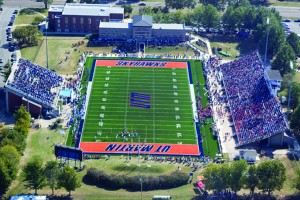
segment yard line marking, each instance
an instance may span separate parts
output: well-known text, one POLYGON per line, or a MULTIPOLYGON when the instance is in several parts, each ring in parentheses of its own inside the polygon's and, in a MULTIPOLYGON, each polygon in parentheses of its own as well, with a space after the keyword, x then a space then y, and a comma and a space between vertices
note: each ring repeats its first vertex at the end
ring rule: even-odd
POLYGON ((155 93, 155 80, 154 67, 152 71, 153 72, 152 74, 153 78, 152 76, 153 86, 153 93, 152 97, 153 113, 153 128, 154 126, 153 131, 153 140, 155 144, 155 105, 154 101, 155 93))
POLYGON ((128 95, 129 90, 129 86, 130 76, 130 68, 131 70, 130 66, 128 69, 127 82, 127 86, 126 95, 125 94, 126 98, 125 115, 124 124, 126 127, 127 115, 128 109, 128 105, 129 95, 128 97, 129 93, 128 95))

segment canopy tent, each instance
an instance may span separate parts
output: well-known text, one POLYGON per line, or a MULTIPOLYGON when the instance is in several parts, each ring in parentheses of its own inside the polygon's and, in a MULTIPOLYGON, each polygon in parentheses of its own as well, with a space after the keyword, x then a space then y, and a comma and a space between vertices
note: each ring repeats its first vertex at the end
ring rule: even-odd
POLYGON ((200 180, 197 184, 199 188, 203 189, 205 186, 206 185, 202 182, 200 180))

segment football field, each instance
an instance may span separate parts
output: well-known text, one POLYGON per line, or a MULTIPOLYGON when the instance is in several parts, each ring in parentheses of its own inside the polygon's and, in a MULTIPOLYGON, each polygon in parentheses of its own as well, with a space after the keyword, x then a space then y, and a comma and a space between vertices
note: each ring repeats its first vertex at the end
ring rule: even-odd
POLYGON ((193 112, 187 63, 185 68, 176 68, 176 66, 171 68, 155 67, 127 67, 105 66, 96 66, 94 72, 91 90, 88 101, 88 106, 81 138, 81 142, 107 143, 111 142, 124 143, 140 143, 162 144, 197 145, 196 131, 193 112))

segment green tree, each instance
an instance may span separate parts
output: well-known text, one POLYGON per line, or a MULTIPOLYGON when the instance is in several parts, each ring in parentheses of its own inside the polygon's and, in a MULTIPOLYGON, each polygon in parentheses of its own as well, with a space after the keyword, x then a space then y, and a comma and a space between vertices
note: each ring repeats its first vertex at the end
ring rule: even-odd
POLYGON ((170 13, 170 20, 172 23, 176 23, 181 24, 185 23, 185 13, 181 10, 177 10, 174 12, 170 13))
POLYGON ((36 195, 38 189, 42 189, 46 184, 43 165, 42 160, 40 157, 35 157, 27 163, 25 165, 23 168, 24 177, 25 187, 30 189, 34 189, 36 195))
POLYGON ((224 0, 200 0, 199 2, 203 4, 204 5, 211 5, 215 7, 219 10, 224 9, 224 4, 225 4, 224 0))
POLYGON ((194 8, 196 4, 195 0, 165 0, 165 3, 166 7, 176 9, 182 9, 186 7, 189 8, 194 8))
POLYGON ((288 35, 287 39, 287 43, 293 48, 294 52, 296 55, 300 54, 300 39, 296 33, 292 32, 290 32, 292 33, 288 35))
POLYGON ((298 105, 294 111, 291 116, 290 125, 293 130, 293 131, 295 135, 298 139, 299 141, 300 137, 300 105, 298 105))
POLYGON ((30 115, 27 110, 25 106, 21 105, 18 110, 16 110, 15 114, 14 112, 14 117, 16 121, 16 122, 22 120, 24 120, 23 125, 27 128, 31 127, 30 126, 30 122, 31 118, 30 115))
POLYGON ((17 167, 20 160, 20 155, 14 146, 12 146, 6 145, 8 146, 1 147, 0 150, 0 159, 4 161, 6 166, 7 166, 8 172, 9 175, 11 179, 15 179, 16 177, 17 171, 17 167))
POLYGON ((300 170, 298 170, 300 169, 296 170, 296 176, 294 180, 294 185, 292 186, 298 190, 300 190, 300 170))
POLYGON ((75 191, 75 189, 80 187, 81 185, 79 180, 76 174, 76 171, 68 166, 67 166, 63 168, 61 173, 60 174, 58 178, 58 188, 64 187, 62 188, 64 188, 68 191, 70 196, 71 196, 71 191, 75 191))
POLYGON ((235 161, 233 162, 229 165, 229 169, 228 184, 231 190, 235 193, 237 193, 242 188, 244 184, 243 179, 244 181, 244 175, 248 165, 246 161, 244 160, 238 160, 240 161, 235 161))
POLYGON ((258 187, 258 189, 262 190, 264 192, 268 192, 269 197, 273 191, 276 190, 281 190, 286 179, 285 168, 283 164, 278 160, 267 160, 260 163, 259 164, 257 168, 257 172, 259 180, 258 187))
POLYGON ((43 2, 46 10, 47 8, 48 10, 48 5, 53 3, 53 0, 43 0, 43 2))
MULTIPOLYGON (((0 0, 0 8, 2 8, 3 2, 4 0, 0 0)), ((1 10, 1 9, 0 10, 1 10)))
POLYGON ((154 14, 152 7, 148 6, 146 6, 144 7, 139 9, 139 14, 142 15, 149 15, 153 16, 154 14))
POLYGON ((202 20, 204 9, 204 7, 202 6, 198 6, 194 8, 193 11, 192 18, 192 22, 193 26, 197 27, 197 28, 199 32, 199 29, 202 25, 203 20, 202 20))
POLYGON ((8 61, 5 66, 6 66, 6 69, 1 72, 3 74, 4 80, 2 81, 6 82, 9 77, 10 74, 12 70, 11 67, 12 67, 9 61, 8 61))
POLYGON ((29 46, 32 45, 37 45, 38 43, 42 38, 42 33, 39 31, 37 26, 20 26, 22 27, 17 27, 12 33, 14 39, 18 41, 20 45, 24 45, 24 44, 29 46))
POLYGON ((0 161, 0 196, 5 193, 9 186, 12 180, 9 174, 8 168, 5 163, 1 158, 0 161))
POLYGON ((214 6, 210 5, 208 5, 204 7, 204 9, 202 19, 203 26, 206 28, 213 28, 217 27, 217 26, 219 22, 219 14, 217 10, 214 6))
POLYGON ((128 18, 129 17, 133 10, 132 6, 130 5, 132 4, 123 4, 125 5, 120 6, 124 8, 124 13, 127 14, 128 18))
POLYGON ((228 164, 223 164, 221 165, 213 163, 210 163, 205 169, 203 172, 203 174, 206 179, 204 182, 207 190, 215 190, 218 192, 219 192, 228 188, 228 182, 229 168, 228 164))
POLYGON ((272 64, 272 69, 277 70, 279 70, 282 76, 287 73, 291 72, 292 70, 290 65, 290 61, 294 62, 295 60, 295 54, 291 46, 287 44, 280 47, 275 59, 272 64))
POLYGON ((55 161, 49 161, 45 164, 45 168, 44 171, 47 181, 47 185, 51 188, 52 192, 52 195, 54 195, 54 190, 57 186, 57 183, 60 170, 59 169, 58 163, 55 161))
POLYGON ((257 169, 255 165, 251 165, 246 172, 245 177, 244 175, 245 183, 245 187, 249 189, 250 189, 250 196, 252 197, 254 195, 254 191, 257 186, 259 181, 257 171, 257 169))

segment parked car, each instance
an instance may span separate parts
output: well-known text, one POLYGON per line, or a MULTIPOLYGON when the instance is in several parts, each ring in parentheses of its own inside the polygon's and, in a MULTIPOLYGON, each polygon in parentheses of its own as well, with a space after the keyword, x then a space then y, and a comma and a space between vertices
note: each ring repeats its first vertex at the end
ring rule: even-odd
POLYGON ((290 21, 292 20, 287 18, 282 21, 284 22, 292 22, 290 21))
POLYGON ((146 4, 144 3, 140 3, 137 5, 142 6, 146 6, 146 4))
POLYGON ((12 35, 10 34, 11 35, 7 35, 7 41, 12 41, 12 35))
POLYGON ((300 19, 295 19, 294 22, 300 22, 300 19))
POLYGON ((18 10, 14 10, 13 14, 17 14, 18 12, 18 10))
POLYGON ((0 59, 0 63, 3 63, 3 59, 1 57, 0 59))

